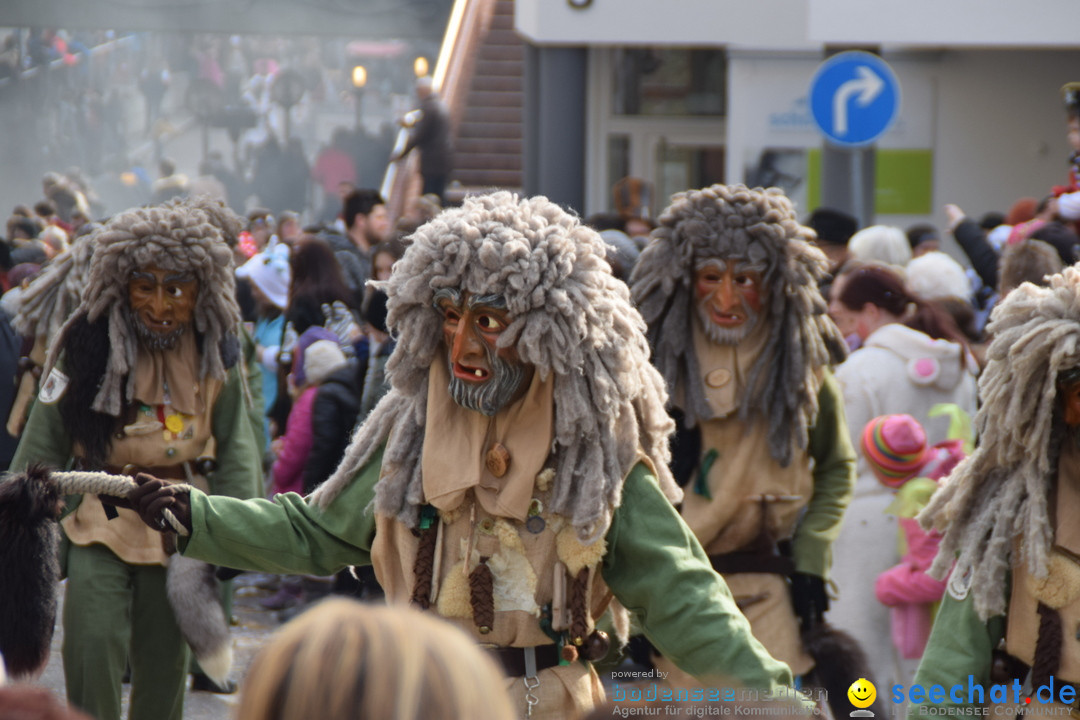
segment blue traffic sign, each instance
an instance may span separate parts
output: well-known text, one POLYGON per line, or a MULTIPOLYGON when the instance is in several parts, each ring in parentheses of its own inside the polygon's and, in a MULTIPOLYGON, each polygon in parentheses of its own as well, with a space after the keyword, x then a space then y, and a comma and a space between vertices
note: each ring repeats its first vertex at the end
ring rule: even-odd
POLYGON ((812 79, 809 92, 811 113, 815 123, 828 140, 835 144, 845 146, 860 146, 872 143, 890 127, 898 113, 900 102, 900 86, 895 74, 889 65, 877 55, 861 51, 846 51, 830 57, 818 67, 812 79))

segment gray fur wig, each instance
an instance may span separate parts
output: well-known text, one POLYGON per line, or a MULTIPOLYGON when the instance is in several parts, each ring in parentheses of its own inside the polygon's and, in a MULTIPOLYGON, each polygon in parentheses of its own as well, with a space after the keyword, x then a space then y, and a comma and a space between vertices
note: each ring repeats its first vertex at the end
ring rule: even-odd
POLYGON ((980 405, 975 422, 979 440, 977 449, 956 468, 917 518, 924 527, 945 531, 931 574, 942 578, 957 557, 951 583, 962 589, 968 577, 976 611, 982 619, 1005 612, 1005 579, 1017 537, 1023 538, 1020 553, 1035 577, 1046 577, 1049 551, 1053 541, 1053 526, 1048 509, 1049 493, 1055 478, 1061 444, 1068 439, 1058 400, 1058 378, 1064 372, 1080 367, 1080 270, 1073 266, 1052 277, 1047 288, 1024 282, 995 307, 987 330, 993 337, 979 382, 980 405))
POLYGON ((442 317, 432 304, 434 293, 441 288, 458 288, 474 294, 503 294, 512 321, 499 338, 499 347, 515 346, 521 361, 533 365, 543 380, 554 375, 553 511, 570 519, 582 540, 591 541, 603 536, 621 499, 622 482, 642 451, 652 460, 665 493, 674 501, 681 495, 668 470, 668 439, 675 426, 664 410, 666 394, 662 378, 649 364, 643 321, 631 304, 627 287, 611 275, 600 235, 544 197, 523 199, 507 191, 467 198, 462 208, 448 209, 418 229, 385 286, 388 297, 388 325, 399 340, 386 368, 393 387, 357 430, 339 468, 312 496, 317 506, 326 507, 384 443, 383 473, 376 490, 375 510, 414 527, 422 501, 421 450, 424 442, 428 376, 432 362, 447 353, 442 341, 442 317))
POLYGON ((90 265, 97 231, 76 238, 67 250, 52 260, 45 269, 32 280, 21 297, 19 310, 14 321, 15 329, 22 335, 30 337, 46 336, 49 346, 67 320, 80 304, 90 265))
MULTIPOLYGON (((194 315, 194 330, 203 337, 200 376, 224 380, 227 371, 222 354, 222 342, 239 331, 240 313, 235 298, 233 256, 214 218, 195 203, 182 201, 160 206, 132 209, 112 217, 93 237, 94 249, 80 307, 66 322, 61 334, 81 318, 94 322, 103 316, 107 316, 110 342, 110 353, 105 375, 91 407, 98 412, 119 416, 124 400, 132 397, 135 376, 129 372, 134 366, 138 341, 129 323, 128 279, 133 271, 152 265, 176 272, 193 272, 199 282, 199 292, 194 315), (120 388, 125 375, 128 379, 126 388, 120 388)), ((55 363, 62 343, 56 341, 51 347, 44 371, 46 375, 55 363)))
POLYGON ((648 326, 648 338, 653 349, 653 361, 671 389, 680 381, 686 383, 685 421, 688 428, 711 417, 692 343, 694 312, 693 278, 697 262, 712 258, 738 258, 765 265, 762 320, 768 324, 769 332, 762 358, 748 378, 744 395, 739 401, 739 419, 745 422, 757 416, 767 422, 770 455, 784 467, 808 444, 808 432, 818 414, 818 374, 823 367, 842 361, 847 354, 843 339, 828 315, 818 284, 828 271, 824 254, 811 244, 814 232, 798 223, 791 203, 781 190, 718 185, 676 194, 660 217, 649 244, 641 254, 631 279, 632 293, 648 326))

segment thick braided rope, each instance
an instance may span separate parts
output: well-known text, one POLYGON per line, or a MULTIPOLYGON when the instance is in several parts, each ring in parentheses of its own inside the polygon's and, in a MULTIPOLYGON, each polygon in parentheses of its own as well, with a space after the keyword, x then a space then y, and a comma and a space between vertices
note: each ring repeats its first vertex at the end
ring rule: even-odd
MULTIPOLYGON (((134 480, 127 476, 111 474, 99 471, 64 471, 51 473, 50 477, 62 494, 102 494, 117 497, 126 497, 130 491, 137 486, 134 480)), ((166 509, 161 512, 168 525, 180 535, 187 536, 189 532, 170 510, 166 509)), ((192 486, 182 483, 171 485, 180 491, 190 491, 192 486)))

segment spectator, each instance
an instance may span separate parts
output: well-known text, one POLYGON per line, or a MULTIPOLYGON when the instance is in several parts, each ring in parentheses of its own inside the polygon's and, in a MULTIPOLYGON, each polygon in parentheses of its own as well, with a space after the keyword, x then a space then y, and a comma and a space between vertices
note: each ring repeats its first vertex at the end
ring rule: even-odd
MULTIPOLYGON (((5 720, 93 720, 90 716, 73 708, 60 704, 49 691, 43 688, 23 685, 0 686, 0 719, 5 720)), ((2 662, 0 662, 0 685, 2 685, 2 662)))
MULTIPOLYGON (((848 244, 851 238, 858 229, 858 221, 852 216, 844 212, 830 208, 822 207, 814 210, 805 224, 814 230, 817 236, 815 243, 825 254, 829 262, 829 273, 834 277, 849 258, 848 244)), ((823 287, 822 292, 827 294, 827 289, 823 287)))
POLYGON ((937 228, 929 224, 921 223, 910 226, 906 231, 906 235, 912 252, 912 257, 916 258, 928 252, 936 251, 940 250, 940 236, 937 228))
POLYGON ((152 183, 152 203, 157 204, 163 203, 173 198, 186 196, 190 189, 190 184, 186 175, 177 171, 176 162, 168 158, 162 158, 158 164, 159 178, 152 183))
POLYGON ((332 133, 330 143, 319 151, 311 171, 311 178, 320 186, 322 198, 322 208, 318 218, 325 223, 331 223, 339 214, 344 197, 339 191, 343 183, 354 189, 358 179, 355 159, 349 151, 349 130, 339 126, 332 133))
POLYGON ((917 256, 906 267, 907 290, 924 300, 938 300, 950 297, 958 298, 963 301, 970 302, 971 292, 970 283, 963 267, 946 253, 939 251, 928 251, 917 256))
POLYGON ((911 248, 906 235, 899 227, 880 225, 874 225, 856 232, 851 238, 848 245, 851 257, 862 262, 877 262, 889 264, 901 268, 905 267, 912 257, 911 248))
MULTIPOLYGON (((929 416, 932 406, 951 402, 973 417, 976 403, 975 364, 951 318, 937 307, 910 294, 898 273, 886 266, 872 265, 858 268, 843 278, 829 310, 843 333, 857 333, 863 342, 836 371, 843 392, 846 418, 854 447, 859 445, 862 430, 872 418, 888 414, 911 414, 924 428, 931 444, 947 439, 947 419, 929 416)), ((859 458, 854 496, 847 509, 834 549, 833 568, 839 596, 832 610, 846 621, 845 628, 867 649, 888 647, 890 642, 888 612, 874 597, 873 578, 897 562, 896 524, 882 515, 892 496, 876 479, 863 458, 859 458)), ((871 660, 876 682, 887 686, 898 681, 886 654, 873 654, 871 660)))
POLYGON ((237 278, 249 281, 255 307, 255 321, 252 332, 255 343, 255 353, 262 377, 264 436, 269 439, 273 436, 269 423, 269 413, 276 403, 278 388, 278 356, 285 324, 283 311, 287 305, 291 273, 287 259, 272 253, 258 253, 236 271, 237 278))
POLYGON ((887 511, 898 519, 905 552, 899 563, 878 575, 875 581, 875 594, 882 604, 890 608, 892 635, 892 654, 896 675, 902 684, 910 685, 919 659, 924 651, 933 620, 934 605, 942 599, 946 581, 930 577, 927 572, 937 552, 939 534, 922 530, 915 518, 937 488, 937 481, 947 476, 964 457, 965 438, 950 439, 933 446, 928 446, 925 433, 919 422, 907 414, 881 416, 869 422, 861 435, 861 451, 877 480, 896 493, 887 511))
POLYGON ((371 277, 371 250, 375 245, 390 239, 391 226, 384 200, 377 190, 370 189, 357 189, 346 195, 343 206, 343 218, 346 230, 345 236, 330 232, 324 237, 331 246, 344 274, 345 281, 358 298, 362 297, 365 283, 371 277))
MULTIPOLYGON (((285 369, 291 366, 293 350, 300 335, 313 326, 327 326, 333 316, 355 316, 357 304, 354 294, 346 284, 329 245, 318 238, 308 237, 299 243, 293 251, 290 259, 291 279, 285 315, 285 326, 279 359, 277 400, 269 415, 279 428, 284 426, 289 413, 290 400, 284 390, 286 386, 285 369)), ((343 332, 336 333, 340 342, 350 347, 347 355, 353 355, 351 346, 358 338, 343 332)), ((355 329, 359 333, 359 325, 354 323, 355 329)))
POLYGON ((1062 272, 1064 266, 1056 249, 1047 243, 1037 240, 1030 239, 1024 242, 1006 247, 1000 262, 1000 282, 999 295, 1002 300, 1021 283, 1028 282, 1041 286, 1049 286, 1049 276, 1062 272))
POLYGON ((409 138, 401 152, 391 158, 396 161, 402 158, 414 149, 420 149, 420 170, 423 180, 421 194, 434 194, 445 205, 445 191, 448 177, 453 167, 453 152, 449 111, 433 86, 432 79, 427 75, 416 80, 415 90, 419 103, 419 118, 411 124, 403 118, 402 124, 409 129, 409 138))
POLYGON ((1054 221, 1050 221, 1035 229, 1028 236, 1028 238, 1045 242, 1055 248, 1064 266, 1074 265, 1080 258, 1080 239, 1067 225, 1054 221))
POLYGON ((338 338, 331 332, 320 326, 314 326, 303 332, 298 341, 289 378, 290 394, 295 395, 284 434, 275 441, 276 460, 272 470, 273 480, 272 493, 303 492, 303 469, 308 460, 313 438, 312 425, 312 409, 319 385, 333 373, 345 366, 346 360, 338 345, 338 338))
POLYGON ((279 214, 278 233, 279 240, 291 248, 294 245, 298 242, 303 233, 299 216, 295 211, 285 211, 279 214))
POLYGON ((356 718, 392 718, 396 720, 457 720, 464 718, 511 720, 516 717, 501 687, 507 682, 489 657, 459 630, 448 623, 404 607, 374 607, 340 599, 326 601, 285 626, 256 657, 244 682, 236 720, 352 720, 356 718))

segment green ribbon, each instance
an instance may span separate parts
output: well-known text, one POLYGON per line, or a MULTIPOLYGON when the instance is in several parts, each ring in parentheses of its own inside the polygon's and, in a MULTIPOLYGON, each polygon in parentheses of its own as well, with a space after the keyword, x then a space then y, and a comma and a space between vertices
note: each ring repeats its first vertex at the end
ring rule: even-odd
POLYGON ((712 466, 719 457, 718 451, 714 448, 709 450, 702 459, 694 485, 694 492, 699 495, 711 501, 712 497, 708 485, 707 478, 712 466))

